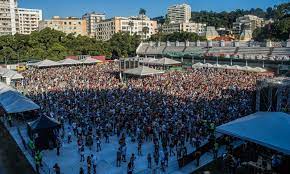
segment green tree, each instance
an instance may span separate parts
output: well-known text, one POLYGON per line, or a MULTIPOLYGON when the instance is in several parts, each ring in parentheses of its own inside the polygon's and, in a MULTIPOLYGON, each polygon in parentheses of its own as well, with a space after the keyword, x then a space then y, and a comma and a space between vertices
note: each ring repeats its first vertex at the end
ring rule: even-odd
POLYGON ((8 62, 12 62, 16 63, 17 59, 17 55, 13 50, 12 48, 8 47, 4 47, 4 48, 0 50, 0 55, 1 61, 5 63, 6 65, 8 62))

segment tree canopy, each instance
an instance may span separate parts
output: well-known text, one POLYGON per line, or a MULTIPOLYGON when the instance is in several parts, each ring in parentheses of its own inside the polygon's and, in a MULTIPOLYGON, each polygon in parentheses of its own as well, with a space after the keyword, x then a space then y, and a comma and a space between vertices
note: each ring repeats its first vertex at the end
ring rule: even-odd
POLYGON ((40 60, 45 59, 60 60, 69 55, 104 55, 110 58, 113 56, 117 57, 121 57, 134 56, 137 48, 141 41, 140 37, 135 35, 131 37, 129 33, 118 33, 114 35, 109 41, 97 41, 96 39, 81 35, 75 36, 71 34, 66 35, 65 33, 48 28, 40 31, 36 31, 29 35, 23 35, 19 34, 2 36, 0 38, 0 61, 3 63, 10 63, 25 62, 31 60, 40 60))
POLYGON ((273 14, 274 22, 275 23, 270 23, 265 26, 262 28, 258 28, 254 31, 253 36, 254 40, 260 41, 271 40, 275 41, 286 40, 289 38, 290 32, 290 3, 286 3, 278 6, 277 6, 273 9, 268 8, 267 11, 268 13, 273 14))

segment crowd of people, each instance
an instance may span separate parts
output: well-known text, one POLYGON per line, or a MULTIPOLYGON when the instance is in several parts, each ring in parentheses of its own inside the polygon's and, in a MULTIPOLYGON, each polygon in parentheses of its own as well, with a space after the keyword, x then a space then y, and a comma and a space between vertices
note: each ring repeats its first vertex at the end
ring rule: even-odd
MULTIPOLYGON (((168 158, 173 155, 179 158, 188 153, 185 144, 189 143, 197 147, 201 142, 209 139, 211 130, 213 131, 216 126, 250 114, 254 112, 256 80, 261 78, 272 77, 273 73, 257 73, 234 70, 204 68, 181 71, 170 71, 160 75, 144 77, 128 77, 125 83, 121 83, 118 73, 118 65, 114 63, 92 65, 48 68, 46 69, 29 69, 23 73, 24 79, 21 84, 17 85, 19 89, 23 90, 27 96, 41 106, 40 114, 55 118, 60 121, 67 138, 67 143, 71 143, 71 136, 77 137, 78 150, 81 155, 81 161, 87 161, 88 171, 96 172, 96 160, 94 155, 86 157, 83 154, 84 148, 91 148, 92 144, 96 143, 98 152, 102 150, 101 141, 110 143, 110 136, 117 136, 119 140, 119 147, 116 151, 116 166, 118 167, 126 161, 128 173, 132 173, 134 169, 135 154, 131 154, 127 161, 126 147, 126 139, 138 143, 136 154, 147 156, 148 169, 154 164, 164 170, 168 164, 168 158), (155 149, 151 152, 141 151, 143 142, 152 142, 155 149), (68 124, 68 130, 63 126, 68 124)), ((84 173, 84 169, 80 169, 80 173, 84 173)))

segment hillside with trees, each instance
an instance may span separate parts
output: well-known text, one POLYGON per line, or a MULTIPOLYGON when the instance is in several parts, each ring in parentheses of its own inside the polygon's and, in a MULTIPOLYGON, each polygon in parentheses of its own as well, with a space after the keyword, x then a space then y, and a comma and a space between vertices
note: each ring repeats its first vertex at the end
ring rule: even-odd
POLYGON ((265 27, 256 29, 253 34, 254 41, 255 40, 259 41, 272 40, 274 41, 285 40, 289 39, 290 33, 290 3, 286 3, 278 6, 273 10, 271 11, 274 15, 273 20, 274 18, 274 23, 267 24, 265 27))
POLYGON ((269 39, 274 40, 286 40, 289 38, 290 28, 290 3, 285 3, 272 7, 270 7, 265 10, 259 8, 247 10, 238 9, 234 11, 228 12, 225 11, 221 12, 204 11, 196 12, 192 12, 192 16, 191 20, 194 22, 206 23, 209 26, 215 26, 216 28, 223 27, 228 29, 232 29, 233 22, 235 22, 237 18, 242 16, 251 14, 267 20, 271 19, 274 20, 274 23, 266 25, 265 27, 256 30, 253 34, 255 40, 262 41, 269 39))

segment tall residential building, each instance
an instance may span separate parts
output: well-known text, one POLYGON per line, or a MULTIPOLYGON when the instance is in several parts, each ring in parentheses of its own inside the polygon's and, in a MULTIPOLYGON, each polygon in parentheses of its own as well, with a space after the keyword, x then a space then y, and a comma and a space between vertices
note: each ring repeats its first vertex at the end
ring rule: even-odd
POLYGON ((19 22, 19 28, 18 33, 23 34, 31 34, 32 31, 37 31, 39 26, 39 21, 43 20, 42 19, 42 10, 34 9, 18 8, 17 11, 19 22))
POLYGON ((87 34, 91 37, 95 37, 96 35, 96 26, 98 22, 105 20, 105 14, 103 13, 99 13, 94 12, 90 13, 87 13, 82 16, 82 18, 86 20, 86 22, 87 34))
POLYGON ((97 40, 109 40, 115 33, 122 32, 128 32, 132 35, 135 34, 140 35, 143 39, 152 37, 150 36, 154 34, 157 32, 157 21, 150 20, 148 17, 144 16, 142 21, 142 17, 138 16, 139 17, 116 17, 102 21, 96 24, 96 36, 97 40), (147 32, 142 32, 145 27, 147 28, 147 32))
POLYGON ((187 22, 183 22, 181 23, 174 23, 164 24, 162 27, 162 32, 165 33, 183 32, 190 32, 195 33, 199 35, 204 35, 206 28, 206 24, 199 23, 187 22))
POLYGON ((49 28, 64 32, 64 33, 68 34, 72 33, 76 35, 87 35, 86 22, 86 21, 87 20, 74 17, 72 17, 62 18, 58 16, 54 16, 52 19, 48 20, 40 21, 39 26, 39 30, 41 30, 48 27, 49 28))
POLYGON ((3 35, 12 35, 16 33, 18 28, 17 21, 16 11, 17 5, 17 0, 0 0, 0 36, 3 35))
POLYGON ((237 35, 240 35, 245 30, 249 30, 253 32, 256 28, 259 28, 264 26, 264 19, 253 15, 245 15, 236 19, 236 22, 233 23, 233 33, 237 35))
POLYGON ((167 11, 167 16, 169 19, 171 23, 176 23, 189 22, 189 21, 191 18, 191 6, 187 4, 177 4, 179 5, 174 5, 169 7, 167 11))

